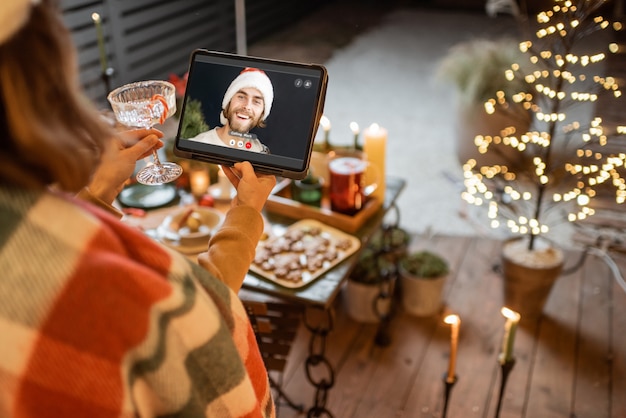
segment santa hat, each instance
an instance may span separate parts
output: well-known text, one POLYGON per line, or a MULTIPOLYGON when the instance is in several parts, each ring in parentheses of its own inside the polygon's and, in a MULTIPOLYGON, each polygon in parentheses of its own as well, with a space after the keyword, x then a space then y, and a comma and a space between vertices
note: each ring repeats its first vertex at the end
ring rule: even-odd
MULTIPOLYGON (((223 98, 222 109, 226 109, 233 96, 242 89, 247 88, 254 88, 260 91, 264 100, 264 112, 262 120, 265 120, 268 116, 270 112, 274 96, 272 83, 264 71, 256 68, 247 67, 232 81, 223 98)), ((228 122, 221 111, 220 118, 222 125, 224 125, 228 122)))
POLYGON ((6 41, 20 29, 28 20, 30 13, 30 7, 40 3, 40 0, 2 0, 0 3, 0 45, 6 41))

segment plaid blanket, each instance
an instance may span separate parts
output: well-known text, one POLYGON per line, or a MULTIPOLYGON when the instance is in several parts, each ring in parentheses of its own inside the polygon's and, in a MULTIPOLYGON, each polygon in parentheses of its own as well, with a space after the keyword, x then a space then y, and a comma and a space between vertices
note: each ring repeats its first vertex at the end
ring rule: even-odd
POLYGON ((39 193, 0 187, 0 403, 0 417, 143 417, 160 416, 183 417, 274 417, 274 409, 266 372, 246 313, 238 298, 228 287, 195 264, 157 244, 100 209, 53 193, 39 193))

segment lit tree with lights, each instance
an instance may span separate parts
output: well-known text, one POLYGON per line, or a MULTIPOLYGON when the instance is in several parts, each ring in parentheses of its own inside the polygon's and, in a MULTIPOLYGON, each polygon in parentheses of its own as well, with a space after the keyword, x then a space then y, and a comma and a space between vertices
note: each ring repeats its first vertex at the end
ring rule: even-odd
POLYGON ((618 204, 626 199, 625 163, 626 151, 608 153, 606 145, 625 135, 625 128, 621 126, 609 128, 603 126, 601 118, 593 115, 585 123, 571 119, 572 112, 585 106, 592 106, 601 95, 621 96, 620 88, 613 77, 590 74, 609 54, 619 52, 618 44, 607 43, 606 49, 592 54, 578 54, 579 41, 595 32, 607 29, 622 30, 620 24, 607 21, 598 14, 607 1, 597 0, 554 0, 552 9, 538 14, 533 40, 523 41, 519 46, 529 62, 513 64, 506 72, 507 80, 524 80, 525 90, 508 95, 501 91, 485 103, 486 113, 493 113, 497 108, 505 112, 520 106, 533 115, 533 124, 528 132, 517 132, 510 127, 503 129, 501 136, 476 136, 475 143, 481 153, 488 152, 491 144, 503 144, 520 152, 516 161, 508 160, 501 165, 479 166, 473 158, 464 165, 464 199, 471 204, 488 207, 487 215, 493 228, 506 227, 512 234, 529 236, 529 251, 534 248, 536 238, 549 232, 550 228, 560 222, 581 220, 594 214, 593 204, 600 188, 608 188, 618 204))

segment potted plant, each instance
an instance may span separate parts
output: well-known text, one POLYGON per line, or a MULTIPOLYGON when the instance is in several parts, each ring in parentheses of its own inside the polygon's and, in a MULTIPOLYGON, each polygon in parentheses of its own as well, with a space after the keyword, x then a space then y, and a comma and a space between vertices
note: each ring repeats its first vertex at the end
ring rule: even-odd
POLYGON ((509 81, 505 73, 513 64, 521 62, 523 55, 517 47, 519 41, 511 37, 495 39, 478 38, 462 42, 453 46, 439 63, 436 75, 438 80, 454 85, 456 93, 456 114, 455 123, 457 157, 462 164, 472 157, 486 163, 509 161, 514 157, 520 157, 503 145, 493 145, 488 155, 475 146, 475 135, 492 136, 499 136, 505 128, 513 132, 526 132, 530 123, 530 115, 528 110, 517 104, 503 106, 492 112, 486 112, 484 106, 493 96, 495 92, 506 95, 517 94, 523 86, 523 80, 509 81))
POLYGON ((442 304, 442 295, 443 287, 450 271, 448 262, 443 258, 437 254, 426 250, 423 250, 407 254, 399 260, 399 272, 403 306, 407 313, 417 316, 432 316, 440 311, 442 304))
MULTIPOLYGON (((500 229, 513 238, 505 243, 502 256, 505 305, 522 314, 522 318, 539 316, 552 285, 562 271, 564 257, 559 243, 549 237, 566 220, 572 223, 588 218, 595 213, 594 202, 610 195, 618 205, 626 200, 626 155, 618 148, 609 145, 625 131, 602 125, 602 119, 594 114, 594 102, 603 96, 616 98, 622 95, 615 78, 596 69, 606 55, 620 50, 615 44, 604 43, 594 51, 589 51, 589 46, 599 44, 586 42, 583 50, 579 42, 596 32, 615 27, 599 14, 606 1, 588 1, 573 3, 556 0, 549 11, 538 13, 535 27, 528 31, 534 35, 517 46, 525 56, 526 66, 513 64, 505 73, 507 80, 524 85, 517 93, 494 93, 487 108, 500 108, 515 103, 529 110, 533 117, 531 129, 498 138, 498 142, 505 144, 510 150, 525 156, 525 164, 515 167, 505 164, 484 164, 472 159, 463 166, 465 190, 461 196, 470 204, 487 207, 490 227, 500 229)), ((475 144, 488 152, 496 141, 477 136, 475 144)))
POLYGON ((374 233, 369 243, 360 253, 358 261, 350 275, 343 290, 343 300, 346 311, 351 318, 359 322, 372 323, 380 322, 382 317, 391 313, 392 299, 394 294, 396 263, 405 252, 411 236, 403 229, 397 226, 386 226, 374 233))

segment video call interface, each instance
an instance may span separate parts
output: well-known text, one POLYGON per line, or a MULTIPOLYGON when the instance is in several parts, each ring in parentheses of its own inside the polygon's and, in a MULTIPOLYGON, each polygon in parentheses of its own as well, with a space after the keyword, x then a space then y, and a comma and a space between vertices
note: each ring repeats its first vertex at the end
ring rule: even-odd
POLYGON ((185 100, 177 140, 177 148, 196 154, 218 154, 237 159, 299 170, 306 166, 306 159, 315 134, 316 124, 316 113, 322 75, 319 70, 313 67, 300 67, 296 65, 242 59, 238 57, 230 57, 195 54, 188 77, 185 100), (249 132, 269 148, 270 154, 261 154, 247 150, 208 144, 191 140, 184 136, 186 119, 202 117, 210 130, 221 125, 220 115, 225 94, 231 84, 247 66, 264 70, 271 83, 274 95, 269 114, 265 120, 266 126, 253 128, 249 132), (197 114, 200 108, 201 115, 197 114))

